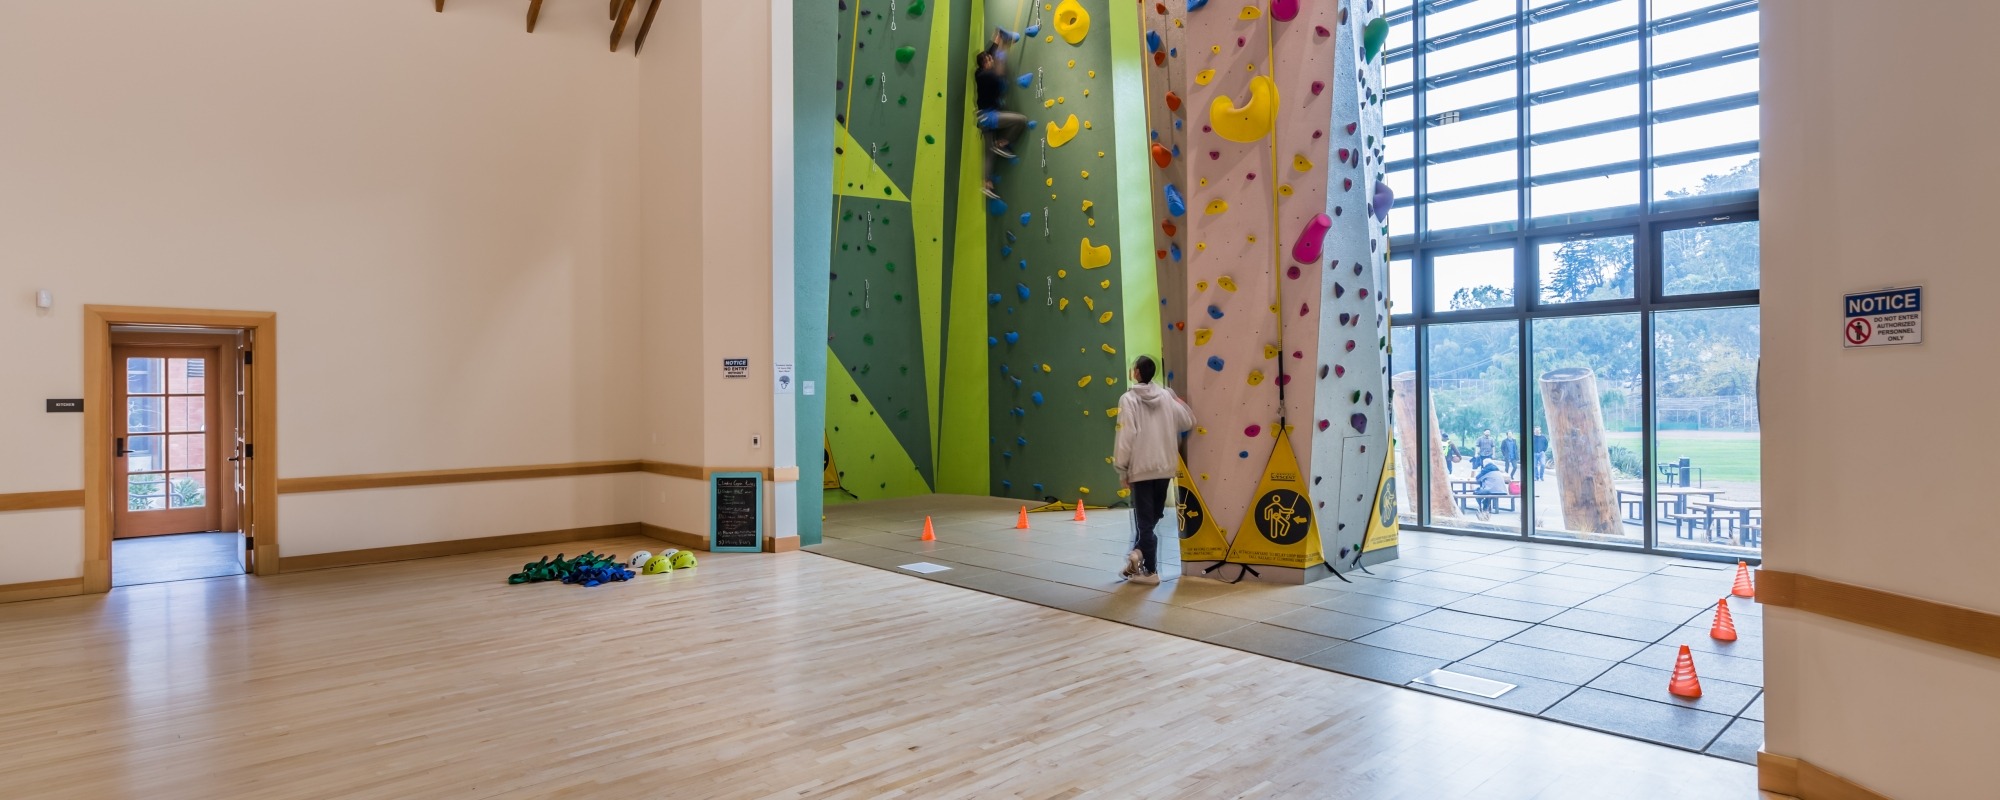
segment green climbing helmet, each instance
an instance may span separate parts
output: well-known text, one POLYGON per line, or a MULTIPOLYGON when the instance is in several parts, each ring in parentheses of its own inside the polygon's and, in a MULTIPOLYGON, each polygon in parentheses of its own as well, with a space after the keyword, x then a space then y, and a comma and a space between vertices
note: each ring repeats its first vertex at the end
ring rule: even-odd
POLYGON ((642 573, 649 575, 671 572, 674 568, 668 555, 653 555, 642 567, 642 573))
POLYGON ((696 559, 691 551, 682 550, 675 553, 671 558, 672 566, 676 569, 684 569, 696 567, 696 559))

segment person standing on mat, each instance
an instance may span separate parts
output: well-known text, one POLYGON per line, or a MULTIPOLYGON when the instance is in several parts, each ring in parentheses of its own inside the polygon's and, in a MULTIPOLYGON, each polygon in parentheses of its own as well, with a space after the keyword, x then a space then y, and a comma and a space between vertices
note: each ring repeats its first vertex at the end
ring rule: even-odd
POLYGON ((992 199, 1000 199, 993 181, 996 157, 1011 159, 1016 156, 1009 147, 1024 135, 1028 120, 1023 114, 1002 110, 1002 103, 1007 87, 1006 64, 1007 46, 1018 39, 1020 35, 997 29, 992 41, 977 57, 976 85, 977 125, 981 130, 987 149, 985 156, 983 194, 992 199))
POLYGON ((1122 484, 1130 490, 1132 517, 1137 528, 1134 549, 1128 554, 1127 565, 1121 573, 1131 583, 1158 585, 1158 541, 1154 529, 1163 518, 1168 487, 1177 473, 1179 436, 1194 427, 1195 419, 1189 406, 1170 389, 1152 383, 1158 367, 1149 356, 1138 357, 1130 374, 1134 383, 1120 399, 1113 462, 1122 484))

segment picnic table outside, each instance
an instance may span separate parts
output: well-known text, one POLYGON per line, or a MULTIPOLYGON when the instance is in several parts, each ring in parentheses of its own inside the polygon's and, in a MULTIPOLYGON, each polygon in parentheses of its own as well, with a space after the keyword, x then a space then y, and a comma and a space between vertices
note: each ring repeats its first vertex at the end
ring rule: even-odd
MULTIPOLYGON (((1718 489, 1667 487, 1656 487, 1656 499, 1660 505, 1659 518, 1664 521, 1688 515, 1691 502, 1713 501, 1726 491, 1718 489)), ((1640 522, 1645 493, 1644 487, 1639 485, 1621 485, 1616 490, 1618 501, 1627 520, 1640 522)))
POLYGON ((1730 540, 1738 544, 1756 544, 1761 537, 1761 502, 1710 499, 1689 502, 1690 507, 1702 513, 1686 515, 1689 526, 1699 525, 1706 530, 1711 541, 1715 539, 1718 532, 1718 523, 1728 523, 1730 540))

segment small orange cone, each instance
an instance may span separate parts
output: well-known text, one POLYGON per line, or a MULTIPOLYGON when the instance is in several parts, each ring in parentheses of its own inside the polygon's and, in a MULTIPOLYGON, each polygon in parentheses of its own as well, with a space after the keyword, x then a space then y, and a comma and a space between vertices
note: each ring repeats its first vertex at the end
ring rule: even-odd
POLYGON ((1074 519, 1074 520, 1079 522, 1086 521, 1086 516, 1083 499, 1079 498, 1074 519))
POLYGON ((1680 647, 1678 658, 1669 685, 1669 693, 1675 696, 1691 699, 1699 698, 1702 693, 1689 647, 1683 643, 1680 647))
POLYGON ((1019 530, 1029 530, 1028 513, 1024 504, 1020 509, 1019 516, 1015 528, 1019 530))
POLYGON ((1710 634, 1713 639, 1720 641, 1736 641, 1738 637, 1733 622, 1728 603, 1728 598, 1724 597, 1719 601, 1710 634))
POLYGON ((1733 587, 1731 592, 1733 596, 1744 598, 1753 598, 1755 594, 1754 584, 1751 573, 1745 561, 1739 561, 1733 587))
POLYGON ((930 516, 926 516, 921 539, 923 541, 936 541, 932 520, 930 516))

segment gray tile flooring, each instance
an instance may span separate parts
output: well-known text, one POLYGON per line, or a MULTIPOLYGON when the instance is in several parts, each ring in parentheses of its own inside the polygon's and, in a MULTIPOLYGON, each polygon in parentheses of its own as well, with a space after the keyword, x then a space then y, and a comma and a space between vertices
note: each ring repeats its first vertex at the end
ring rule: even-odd
POLYGON ((1288 661, 1752 764, 1763 737, 1761 606, 1744 598, 1729 599, 1739 640, 1719 643, 1707 635, 1717 599, 1728 594, 1735 574, 1731 565, 1542 543, 1404 532, 1398 560, 1303 587, 1182 577, 1174 537, 1162 537, 1160 586, 1124 584, 1116 575, 1132 537, 1127 511, 1094 511, 1080 524, 1067 513, 1032 514, 1030 531, 1014 530, 1018 502, 982 497, 932 496, 829 507, 823 543, 805 549, 826 556, 1203 641, 1288 661), (1495 699, 1409 682, 1439 667, 1517 686, 1495 699), (1705 695, 1691 702, 1667 694, 1667 681, 1682 643, 1691 648, 1705 695), (946 571, 924 575, 899 568, 920 561, 946 566, 946 571), (938 541, 919 540, 925 514, 932 516, 938 541))
POLYGON ((234 532, 213 532, 150 536, 114 540, 112 544, 113 587, 236 575, 244 572, 241 557, 243 542, 241 534, 234 532))

